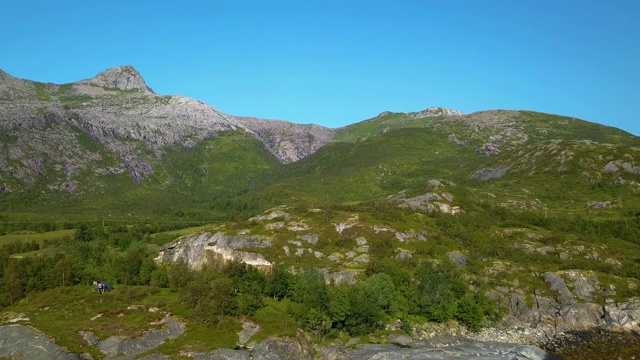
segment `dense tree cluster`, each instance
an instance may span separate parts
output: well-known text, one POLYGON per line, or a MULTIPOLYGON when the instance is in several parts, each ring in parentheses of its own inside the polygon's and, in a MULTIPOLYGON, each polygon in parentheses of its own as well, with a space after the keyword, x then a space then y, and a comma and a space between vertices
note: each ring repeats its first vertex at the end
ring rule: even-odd
POLYGON ((168 278, 169 287, 183 294, 184 301, 192 307, 197 319, 204 322, 217 322, 221 316, 252 315, 263 306, 265 297, 290 301, 289 314, 303 326, 321 338, 325 336, 335 336, 342 330, 354 335, 363 335, 380 329, 390 320, 398 318, 404 319, 417 318, 437 322, 456 320, 473 330, 478 330, 483 326, 486 317, 494 315, 496 310, 488 299, 470 292, 467 285, 456 268, 448 264, 436 265, 426 263, 416 268, 414 278, 408 270, 390 261, 370 266, 367 278, 356 284, 331 285, 326 283, 321 273, 314 269, 300 270, 294 273, 276 266, 272 272, 265 273, 240 263, 229 263, 220 269, 208 268, 196 272, 189 270, 185 264, 174 265, 169 269, 168 278))
MULTIPOLYGON (((393 245, 385 238, 371 239, 371 261, 359 283, 351 285, 329 285, 318 271, 307 269, 286 269, 277 266, 268 274, 238 263, 229 263, 222 267, 193 271, 183 264, 168 266, 157 265, 148 249, 148 243, 165 243, 172 239, 153 234, 178 226, 174 224, 135 223, 131 225, 75 224, 75 236, 54 243, 14 242, 0 246, 0 306, 7 306, 34 292, 60 286, 88 284, 95 280, 106 280, 119 284, 168 288, 179 294, 182 301, 192 309, 194 320, 215 324, 223 316, 250 316, 265 305, 265 298, 286 302, 289 315, 319 337, 335 336, 341 332, 359 335, 375 331, 393 319, 415 319, 439 322, 455 320, 474 330, 480 329, 487 317, 496 315, 494 306, 480 291, 472 292, 467 281, 453 265, 435 260, 433 254, 421 253, 428 261, 409 261, 401 264, 393 258, 393 245), (37 256, 14 256, 29 251, 37 251, 37 256)), ((467 250, 473 263, 466 268, 468 273, 475 274, 474 259, 490 258, 550 264, 560 269, 569 268, 589 269, 624 277, 640 278, 640 260, 621 267, 581 258, 565 260, 536 253, 514 252, 490 236, 494 228, 543 228, 550 234, 538 240, 545 245, 554 246, 565 243, 568 233, 594 244, 609 239, 618 239, 635 243, 640 239, 640 216, 637 212, 620 220, 597 220, 578 216, 558 217, 532 212, 514 212, 484 204, 477 204, 477 208, 457 217, 441 214, 431 214, 432 220, 439 231, 433 235, 436 244, 442 236, 458 243, 467 250)), ((364 218, 369 211, 389 221, 403 221, 404 211, 394 207, 371 203, 360 209, 364 218)), ((359 209, 335 207, 336 211, 355 211, 359 209)), ((56 226, 44 224, 43 229, 50 230, 56 226)))

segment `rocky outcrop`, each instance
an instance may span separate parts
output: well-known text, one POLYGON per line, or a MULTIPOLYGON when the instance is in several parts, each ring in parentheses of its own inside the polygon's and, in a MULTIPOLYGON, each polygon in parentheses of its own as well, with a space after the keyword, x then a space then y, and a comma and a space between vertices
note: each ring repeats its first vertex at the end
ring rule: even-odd
POLYGON ((268 238, 260 236, 240 235, 235 236, 226 234, 219 232, 212 234, 208 232, 203 233, 181 237, 170 243, 163 246, 159 251, 156 261, 160 262, 173 263, 183 262, 193 269, 199 269, 206 264, 215 265, 219 265, 231 261, 238 261, 265 270, 269 270, 272 264, 264 258, 261 254, 243 250, 254 248, 263 248, 272 246, 271 242, 268 238))
POLYGON ((331 272, 327 269, 320 269, 319 272, 323 275, 324 279, 327 284, 336 284, 336 285, 344 283, 352 285, 358 282, 358 276, 363 272, 356 270, 343 270, 339 271, 331 272))
POLYGON ((423 194, 411 197, 406 196, 406 191, 401 191, 395 195, 387 197, 387 200, 395 202, 400 208, 409 208, 417 211, 426 212, 440 212, 454 215, 463 212, 460 206, 451 205, 454 201, 454 196, 449 192, 445 191, 445 186, 457 186, 453 182, 445 180, 432 179, 427 182, 428 186, 432 190, 423 194))
POLYGON ((554 296, 545 295, 540 291, 533 292, 533 304, 529 305, 522 294, 493 292, 489 294, 500 304, 505 305, 509 310, 509 314, 506 320, 510 323, 539 329, 548 337, 553 337, 559 334, 576 331, 593 331, 600 330, 618 332, 638 332, 640 328, 640 299, 632 298, 625 302, 617 303, 609 298, 604 304, 593 302, 593 293, 607 294, 607 290, 600 288, 596 280, 574 271, 567 271, 558 273, 548 273, 543 276, 554 296), (571 282, 572 292, 565 282, 565 278, 571 282))
POLYGON ((286 206, 282 206, 265 211, 263 215, 257 215, 249 219, 249 221, 253 221, 257 222, 264 221, 271 221, 276 219, 281 220, 289 220, 295 218, 295 216, 289 213, 285 212, 286 206))
POLYGON ((465 267, 469 260, 466 256, 461 253, 457 251, 452 251, 454 252, 449 252, 447 255, 450 261, 459 269, 461 269, 465 267))
POLYGON ((162 344, 168 339, 174 339, 182 335, 185 330, 185 324, 174 320, 170 318, 166 318, 158 324, 166 324, 166 329, 160 330, 150 330, 144 336, 137 338, 131 338, 125 339, 118 336, 112 336, 100 341, 91 331, 81 331, 80 335, 84 338, 86 345, 95 346, 104 354, 109 358, 113 358, 119 356, 123 356, 126 358, 132 358, 136 355, 154 349, 162 344))
POLYGON ((501 165, 494 168, 484 168, 478 171, 470 177, 470 178, 481 180, 486 180, 484 181, 499 179, 503 177, 509 170, 511 166, 501 165))
POLYGON ((252 352, 252 360, 258 360, 313 360, 313 345, 310 338, 305 334, 299 331, 295 338, 277 338, 271 337, 257 345, 252 352))
POLYGON ((608 174, 617 172, 621 171, 628 174, 640 174, 640 167, 636 166, 634 162, 629 162, 622 160, 615 160, 617 161, 612 161, 606 164, 604 168, 603 167, 603 172, 608 174))

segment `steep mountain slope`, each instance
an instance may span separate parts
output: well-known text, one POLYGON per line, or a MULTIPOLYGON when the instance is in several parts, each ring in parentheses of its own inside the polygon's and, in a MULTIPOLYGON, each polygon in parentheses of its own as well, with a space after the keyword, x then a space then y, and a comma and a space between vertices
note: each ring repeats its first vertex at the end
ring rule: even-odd
POLYGON ((290 123, 286 121, 278 120, 267 120, 249 117, 231 116, 229 117, 252 132, 256 137, 262 141, 271 152, 285 163, 295 162, 313 153, 326 144, 332 141, 335 136, 335 130, 317 125, 313 124, 306 125, 290 123))
POLYGON ((224 189, 232 192, 245 187, 250 178, 263 169, 294 161, 314 151, 333 137, 331 130, 315 125, 309 126, 229 116, 197 100, 175 95, 167 96, 154 94, 134 67, 124 66, 107 70, 90 79, 64 85, 46 84, 18 79, 0 71, 0 191, 7 202, 28 207, 30 202, 15 197, 32 199, 45 198, 75 202, 84 195, 92 199, 84 201, 84 205, 108 205, 93 198, 101 194, 118 194, 124 198, 138 198, 137 202, 146 202, 150 194, 157 195, 158 191, 170 194, 181 187, 194 185, 195 193, 224 189), (172 162, 187 158, 193 167, 187 168, 182 164, 172 162), (203 178, 193 185, 188 178, 203 178), (232 185, 225 179, 236 178, 232 185))

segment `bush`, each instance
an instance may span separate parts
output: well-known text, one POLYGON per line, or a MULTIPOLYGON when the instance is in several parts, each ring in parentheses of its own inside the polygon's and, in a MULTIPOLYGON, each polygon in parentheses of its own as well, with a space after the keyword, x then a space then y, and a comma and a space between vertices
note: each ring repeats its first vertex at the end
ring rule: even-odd
POLYGON ((465 297, 458 302, 455 314, 455 319, 459 322, 464 325, 470 330, 476 332, 482 329, 484 319, 484 315, 482 310, 480 306, 469 297, 465 297))

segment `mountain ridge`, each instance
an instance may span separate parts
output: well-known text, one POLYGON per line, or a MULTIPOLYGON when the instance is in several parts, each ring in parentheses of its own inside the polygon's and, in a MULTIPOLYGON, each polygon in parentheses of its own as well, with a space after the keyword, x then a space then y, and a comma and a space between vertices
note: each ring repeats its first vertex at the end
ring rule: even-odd
MULTIPOLYGON (((285 121, 230 115, 198 100, 183 96, 155 94, 134 67, 128 65, 108 69, 88 79, 66 84, 41 83, 16 78, 2 71, 0 78, 0 193, 13 194, 31 193, 38 196, 93 194, 97 191, 139 193, 144 189, 187 189, 197 181, 210 197, 213 190, 226 187, 231 191, 245 191, 247 186, 267 185, 314 164, 316 170, 324 168, 328 155, 341 161, 334 166, 348 166, 335 181, 340 184, 350 173, 365 176, 373 182, 370 194, 391 195, 388 191, 403 183, 415 183, 405 171, 419 171, 426 163, 417 147, 412 161, 401 150, 389 152, 404 159, 406 169, 396 173, 406 177, 374 175, 373 169, 354 170, 355 162, 349 161, 349 154, 358 154, 360 163, 391 170, 395 165, 382 157, 372 162, 357 148, 367 148, 370 154, 387 151, 377 146, 397 146, 416 134, 416 140, 431 142, 439 147, 430 149, 438 160, 448 153, 475 158, 462 168, 466 172, 463 178, 482 172, 485 179, 497 179, 495 169, 503 176, 512 168, 507 165, 488 164, 486 159, 515 151, 524 146, 550 140, 584 140, 628 146, 640 146, 640 138, 618 129, 567 117, 528 111, 492 110, 464 114, 456 110, 432 106, 420 112, 402 113, 384 112, 373 118, 335 129, 313 124, 298 124, 285 121), (193 166, 186 168, 173 164, 169 157, 184 160, 187 153, 193 166), (331 145, 321 158, 297 164, 324 149, 331 145), (403 135, 386 136, 384 141, 374 139, 403 130, 403 135), (254 164, 243 164, 240 159, 253 159, 254 164), (127 184, 127 175, 138 187, 127 184), (241 177, 237 170, 248 166, 241 177), (268 156, 285 166, 275 165, 268 156)), ((435 160, 429 166, 444 166, 435 160)), ((348 187, 345 192, 357 189, 348 187)))

